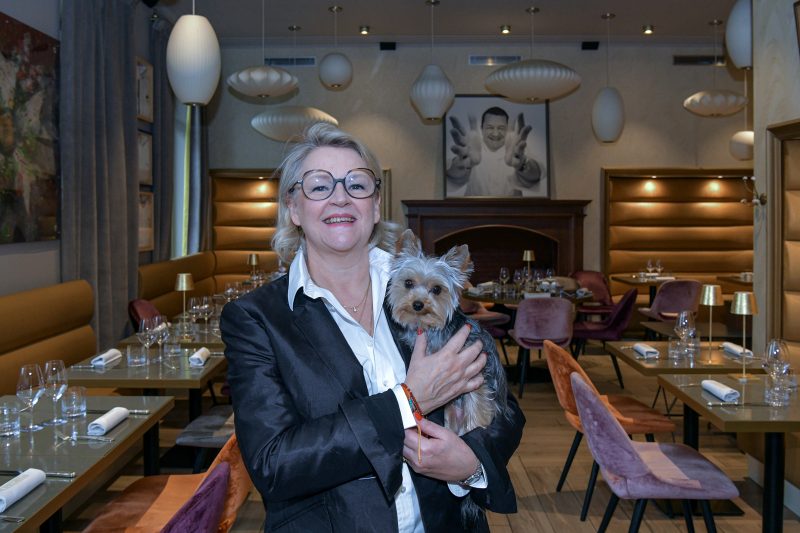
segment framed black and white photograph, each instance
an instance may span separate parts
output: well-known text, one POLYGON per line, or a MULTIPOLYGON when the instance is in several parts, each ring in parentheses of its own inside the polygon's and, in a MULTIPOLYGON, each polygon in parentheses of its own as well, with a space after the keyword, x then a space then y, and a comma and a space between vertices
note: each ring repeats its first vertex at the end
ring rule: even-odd
POLYGON ((137 119, 152 123, 154 118, 153 107, 153 65, 138 56, 136 59, 136 75, 137 107, 137 119))
POLYGON ((445 197, 479 196, 486 197, 550 197, 548 103, 533 104, 515 103, 500 97, 488 95, 456 95, 454 103, 444 117, 444 127, 445 197))
POLYGON ((152 164, 153 160, 152 151, 152 136, 148 133, 139 131, 137 134, 138 171, 138 181, 140 185, 153 185, 153 173, 152 164))

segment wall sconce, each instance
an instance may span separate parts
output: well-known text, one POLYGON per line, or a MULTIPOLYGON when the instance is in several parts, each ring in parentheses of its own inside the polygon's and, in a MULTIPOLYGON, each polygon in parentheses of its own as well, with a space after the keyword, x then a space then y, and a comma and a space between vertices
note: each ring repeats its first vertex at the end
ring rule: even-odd
POLYGON ((767 197, 765 193, 759 193, 756 184, 754 176, 743 176, 743 183, 748 194, 751 194, 751 198, 743 198, 739 201, 743 204, 752 204, 753 206, 766 205, 767 201, 767 197))

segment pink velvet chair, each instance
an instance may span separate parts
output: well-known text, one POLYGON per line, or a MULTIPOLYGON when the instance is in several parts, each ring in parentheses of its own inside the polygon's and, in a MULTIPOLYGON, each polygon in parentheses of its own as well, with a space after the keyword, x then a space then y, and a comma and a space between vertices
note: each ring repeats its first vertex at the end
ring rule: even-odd
POLYGON ((701 286, 700 282, 696 280, 682 279, 666 281, 660 286, 651 306, 638 309, 641 314, 653 320, 662 321, 673 321, 681 311, 687 310, 697 312, 699 301, 701 286))
POLYGON ((461 296, 459 305, 462 312, 467 316, 478 322, 482 328, 490 334, 493 338, 498 340, 508 366, 509 360, 504 342, 508 337, 507 327, 502 327, 510 322, 511 317, 507 314, 489 310, 479 302, 465 298, 461 296))
POLYGON ((580 287, 590 290, 593 296, 592 301, 579 306, 577 311, 579 315, 607 315, 612 312, 614 305, 611 295, 607 278, 602 272, 596 271, 575 271, 571 275, 577 282, 580 287))
POLYGON ((688 531, 693 531, 690 500, 695 500, 699 502, 708 532, 716 531, 713 516, 710 509, 709 500, 736 498, 739 494, 737 488, 727 476, 695 449, 682 444, 631 441, 620 423, 593 389, 578 373, 572 373, 571 378, 573 392, 584 431, 593 457, 599 466, 612 494, 597 533, 605 532, 620 498, 636 500, 629 531, 634 533, 639 530, 648 499, 681 500, 688 531))
POLYGON ((134 299, 128 303, 128 312, 134 331, 137 333, 142 319, 148 318, 152 318, 161 314, 157 308, 148 300, 144 299, 134 299))

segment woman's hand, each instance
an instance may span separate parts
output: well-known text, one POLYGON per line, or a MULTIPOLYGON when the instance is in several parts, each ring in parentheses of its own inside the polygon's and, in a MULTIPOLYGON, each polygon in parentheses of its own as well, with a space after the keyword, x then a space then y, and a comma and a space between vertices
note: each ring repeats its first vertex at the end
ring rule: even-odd
POLYGON ((406 429, 403 452, 403 457, 414 471, 425 476, 449 482, 455 482, 466 479, 475 472, 478 463, 478 459, 472 450, 460 437, 450 430, 426 419, 422 419, 418 423, 423 435, 421 441, 416 428, 406 429), (421 462, 419 461, 418 448, 421 456, 421 462))
POLYGON ((405 382, 414 395, 421 410, 426 414, 447 403, 460 395, 477 389, 484 381, 482 371, 486 362, 486 353, 482 351, 482 343, 479 341, 467 347, 463 347, 470 332, 470 325, 465 325, 436 353, 426 355, 427 339, 424 333, 417 336, 405 382))

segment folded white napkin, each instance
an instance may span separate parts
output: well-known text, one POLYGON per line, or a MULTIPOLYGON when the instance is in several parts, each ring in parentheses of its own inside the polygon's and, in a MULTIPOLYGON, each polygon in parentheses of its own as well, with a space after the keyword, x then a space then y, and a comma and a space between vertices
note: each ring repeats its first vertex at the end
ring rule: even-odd
POLYGON ((657 276, 656 275, 655 280, 660 281, 665 281, 674 280, 676 279, 675 276, 657 276))
POLYGON ((524 292, 524 297, 525 299, 536 298, 548 298, 552 295, 548 292, 524 292))
POLYGON ((44 482, 46 477, 44 471, 33 468, 29 468, 7 482, 0 487, 0 513, 4 512, 5 510, 30 492, 39 485, 44 482))
POLYGON ((585 288, 581 287, 576 290, 576 295, 580 297, 583 297, 592 295, 592 291, 591 291, 587 288, 585 288))
POLYGON ((660 352, 648 344, 642 343, 636 343, 633 347, 634 351, 646 359, 658 358, 660 352))
POLYGON ((468 293, 474 295, 480 295, 482 291, 480 287, 469 287, 467 290, 468 293))
POLYGON ((129 416, 129 410, 123 407, 115 407, 110 410, 89 424, 87 433, 92 436, 100 436, 104 435, 129 416))
POLYGON ((91 359, 91 365, 93 366, 104 367, 122 358, 122 353, 118 350, 113 348, 99 355, 98 355, 91 359))
POLYGON ((737 402, 741 394, 738 391, 719 382, 714 380, 707 379, 701 381, 702 388, 716 397, 726 402, 737 402))
POLYGON ((477 287, 483 289, 490 289, 494 287, 495 283, 496 282, 490 281, 489 282, 485 282, 481 283, 478 284, 477 287))
POLYGON ((191 367, 203 367, 210 356, 210 352, 206 347, 202 347, 191 355, 189 358, 189 362, 191 367))
POLYGON ((739 357, 741 357, 744 352, 745 357, 752 357, 754 353, 750 350, 746 350, 741 346, 737 344, 730 342, 723 342, 722 346, 724 351, 732 355, 739 357))

